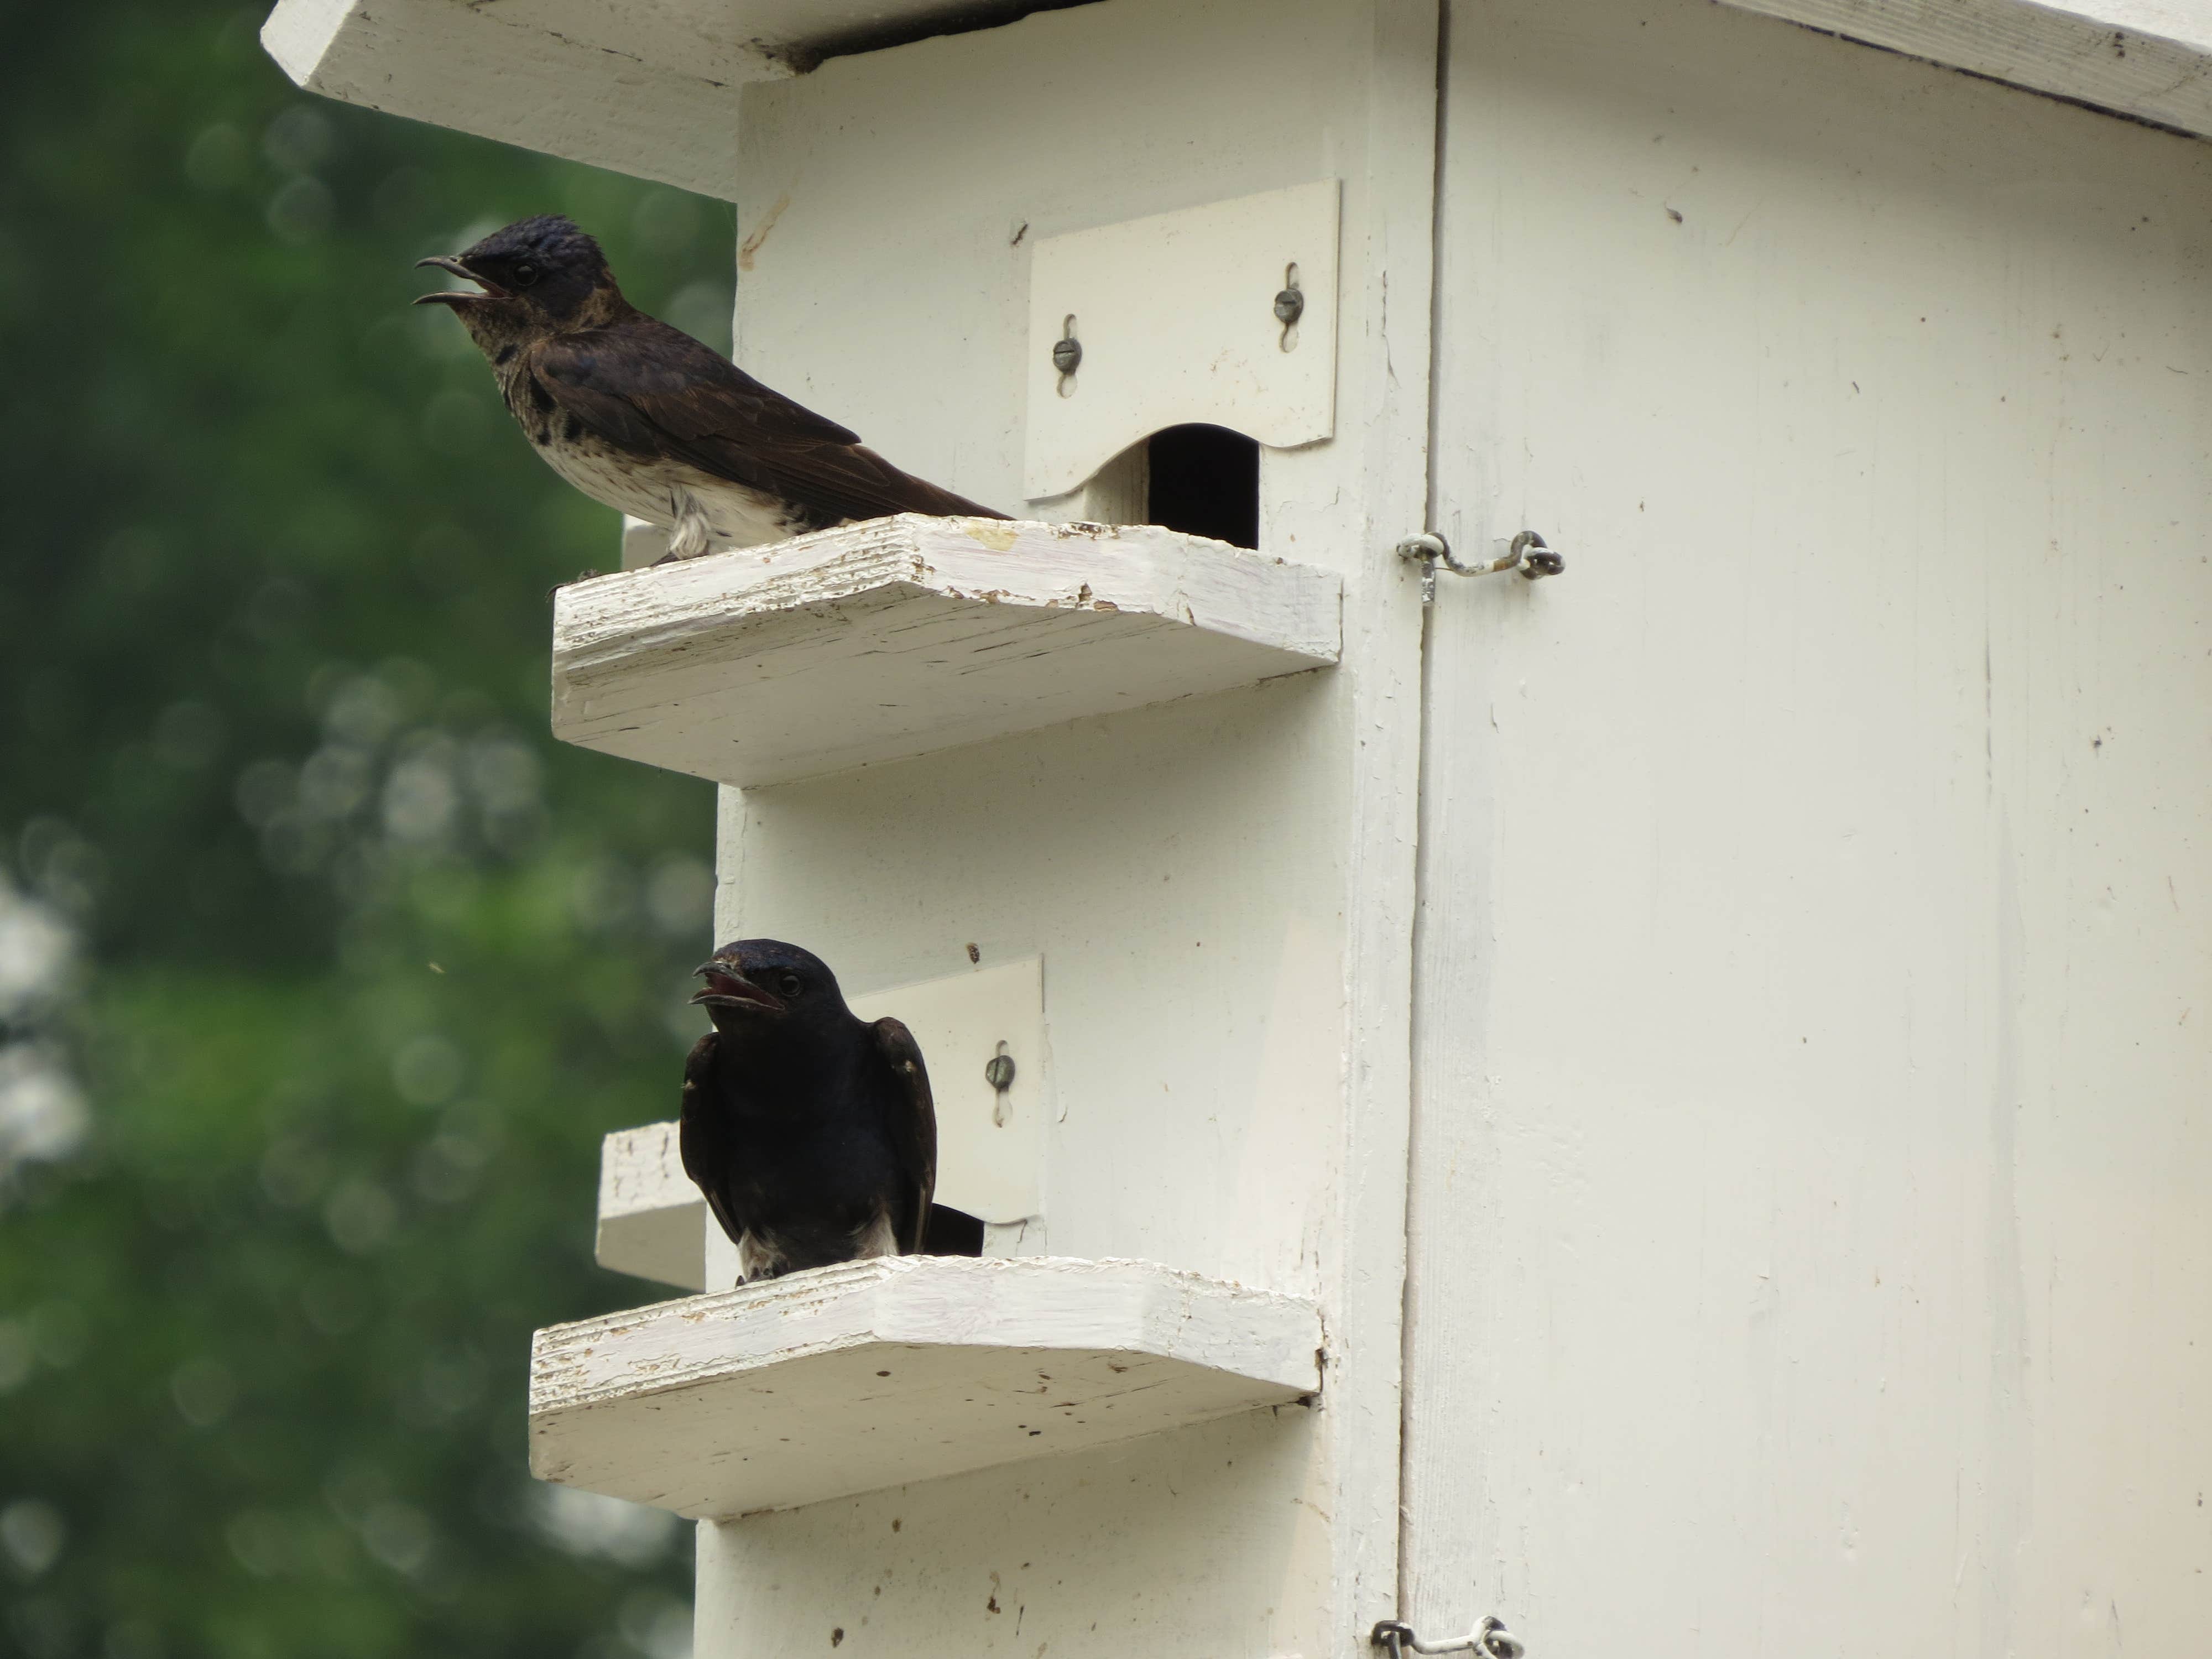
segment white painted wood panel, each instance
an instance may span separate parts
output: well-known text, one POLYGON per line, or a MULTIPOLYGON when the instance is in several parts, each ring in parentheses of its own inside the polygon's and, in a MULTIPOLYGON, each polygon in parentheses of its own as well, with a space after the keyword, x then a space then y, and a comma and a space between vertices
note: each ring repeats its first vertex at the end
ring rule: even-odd
POLYGON ((2196 1653, 2212 1622, 2203 1492, 2212 1460, 2212 1254, 2200 1194, 2212 1167, 2207 836, 2212 830, 2212 161, 2199 144, 1691 0, 1454 5, 1440 285, 1438 526, 1462 546, 1528 523, 1575 551, 1560 579, 1442 582, 1432 621, 1424 848, 1407 1540, 1413 1611, 1424 1629, 1501 1613, 1535 1653, 1674 1655, 2196 1653))
POLYGON ((559 591, 555 614, 553 732, 568 742, 727 783, 756 786, 836 771, 1331 665, 1340 649, 1341 580, 1334 573, 1150 526, 1111 527, 901 516, 815 533, 764 549, 732 551, 570 584, 559 591))
POLYGON ((625 514, 622 521, 619 567, 625 571, 654 565, 667 554, 670 532, 647 522, 625 514))
POLYGON ((539 1477, 698 1516, 731 1516, 1105 1444, 1313 1395, 1321 1387, 1319 1321, 1311 1304, 1139 1262, 901 1257, 854 1263, 538 1333, 532 1359, 531 1465, 539 1477))
POLYGON ((1338 873, 1331 848, 1342 805, 1312 786, 1339 730, 1326 677, 1300 676, 1211 699, 1202 718, 1175 704, 769 789, 724 794, 717 933, 790 938, 818 951, 854 983, 897 983, 959 970, 974 944, 984 967, 1036 954, 1044 957, 1052 1100, 1045 1127, 1042 1205, 1057 1255, 1140 1256, 1243 1282, 1312 1296, 1322 1284, 1320 1206, 1334 1176, 1345 1061, 1338 873))
MULTIPOLYGON (((817 47, 976 9, 931 0, 501 0, 497 6, 423 0, 278 0, 262 35, 269 52, 297 84, 313 92, 732 199, 744 187, 730 159, 740 86, 810 63, 817 47)), ((2202 0, 2102 0, 2061 6, 2029 0, 1730 0, 1727 3, 2197 134, 2212 134, 2212 21, 2202 0)))
POLYGON ((2051 4, 2038 0, 1725 0, 1729 3, 2031 88, 2202 136, 2212 136, 2212 6, 2201 0, 2094 0, 2094 3, 2051 4))
POLYGON ((934 24, 971 27, 1022 10, 1018 0, 277 0, 261 33, 264 49, 300 87, 331 97, 728 199, 740 187, 732 165, 740 86, 805 70, 824 49, 839 50, 934 24))
POLYGON ((738 85, 744 80, 789 71, 709 7, 638 3, 600 5, 597 0, 501 0, 496 4, 457 4, 454 0, 278 0, 262 32, 263 46, 296 85, 322 95, 719 197, 732 193, 738 85))
POLYGON ((1036 501, 1072 492, 1123 451, 1162 429, 1182 423, 1217 423, 1279 448, 1322 441, 1334 430, 1339 186, 1332 179, 1037 240, 1030 270, 1024 496, 1036 501), (1297 321, 1287 325, 1275 317, 1275 299, 1293 284, 1304 299, 1297 321), (1075 337, 1082 351, 1074 374, 1060 373, 1052 350, 1064 337, 1075 337))
POLYGON ((658 1122, 608 1133, 602 1144, 594 1257, 600 1267, 659 1283, 697 1291, 706 1286, 702 1227, 708 1217, 699 1190, 683 1170, 677 1123, 658 1122))
POLYGON ((750 372, 854 420, 905 464, 987 501, 1021 496, 1030 258, 1036 239, 1328 179, 1342 181, 1337 437, 1261 455, 1261 549, 1343 577, 1344 648, 1340 668, 775 787, 725 793, 722 927, 802 939, 880 982, 940 972, 976 942, 983 962, 1044 954, 1055 1103, 1047 1130, 1044 1201, 1055 1254, 1139 1256, 1315 1299, 1328 1342, 1326 1408, 1159 1436, 1121 1455, 1083 1454, 716 1526, 701 1544, 700 1659, 817 1644, 858 1595, 839 1657, 952 1650, 1013 1659, 1105 1659, 1139 1643, 1365 1659, 1364 1626, 1396 1609, 1396 1453, 1419 626, 1418 582, 1387 551, 1424 514, 1435 8, 1430 4, 1113 2, 860 58, 746 92, 739 234, 754 249, 741 281, 735 356, 750 372), (873 333, 830 325, 854 315, 878 319, 873 333))
POLYGON ((852 997, 849 1005, 863 1020, 895 1017, 907 1024, 924 1054, 936 1112, 938 1139, 937 1200, 995 1225, 1014 1224, 1040 1214, 1044 1127, 1049 1097, 1042 958, 1033 956, 852 997), (1000 1054, 1013 1063, 1013 1080, 1003 1093, 992 1087, 985 1069, 1000 1054))
POLYGON ((1088 1452, 1027 1462, 699 1528, 695 1652, 738 1655, 835 1649, 836 1659, 940 1659, 948 1652, 1001 1659, 1194 1650, 1257 1659, 1296 1653, 1306 1597, 1329 1577, 1332 1515, 1320 1431, 1327 1412, 1283 1405, 1088 1452))

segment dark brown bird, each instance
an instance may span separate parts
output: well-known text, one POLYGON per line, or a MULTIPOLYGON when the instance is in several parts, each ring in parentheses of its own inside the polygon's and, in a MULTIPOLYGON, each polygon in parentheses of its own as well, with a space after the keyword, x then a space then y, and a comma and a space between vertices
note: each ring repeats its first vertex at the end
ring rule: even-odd
POLYGON ((903 1023, 890 1018, 866 1023, 851 1012, 829 967, 802 948, 768 939, 726 944, 696 970, 707 983, 690 1000, 706 1009, 716 1029, 700 1038, 687 1060, 681 1105, 680 1147, 684 1167, 737 1249, 741 1275, 749 1282, 814 1266, 925 1250, 936 1175, 936 1117, 920 1048, 903 1023))
POLYGON ((837 524, 902 513, 995 518, 1006 516, 904 472, 860 442, 857 434, 776 393, 690 336, 638 311, 625 300, 596 242, 565 217, 544 215, 507 226, 461 253, 418 261, 471 280, 482 291, 450 290, 422 296, 416 302, 449 305, 492 365, 506 403, 537 451, 556 471, 592 498, 671 532, 670 557, 761 544, 837 524))

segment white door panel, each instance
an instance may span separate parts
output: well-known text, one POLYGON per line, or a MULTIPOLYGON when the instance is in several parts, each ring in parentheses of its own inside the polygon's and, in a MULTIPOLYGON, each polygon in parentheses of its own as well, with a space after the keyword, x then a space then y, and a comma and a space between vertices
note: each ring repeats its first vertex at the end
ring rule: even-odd
POLYGON ((2198 1196, 2212 1168, 2212 945, 2204 920, 2212 811, 2212 555, 2205 461, 2212 378, 2212 168, 2203 145, 1697 1, 1462 3, 1452 7, 1438 258, 1437 526, 1465 550, 1528 526, 1569 552, 1559 580, 1443 580, 1431 623, 1422 843, 1406 1540, 1409 1611, 1425 1635, 1499 1612, 1538 1655, 1810 1656, 1882 1645, 1928 1653, 2198 1650, 2212 1607, 2199 1498, 2212 1457, 2212 1255, 2198 1196))

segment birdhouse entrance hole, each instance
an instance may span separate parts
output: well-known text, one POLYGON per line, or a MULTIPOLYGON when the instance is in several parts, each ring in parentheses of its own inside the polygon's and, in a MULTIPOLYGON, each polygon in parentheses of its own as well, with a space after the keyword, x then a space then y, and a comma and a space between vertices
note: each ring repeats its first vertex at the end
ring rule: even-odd
POLYGON ((1247 549, 1257 549, 1259 528, 1259 442, 1219 425, 1186 423, 1157 432, 1146 442, 1147 479, 1146 521, 1188 534, 1206 537, 1247 549))

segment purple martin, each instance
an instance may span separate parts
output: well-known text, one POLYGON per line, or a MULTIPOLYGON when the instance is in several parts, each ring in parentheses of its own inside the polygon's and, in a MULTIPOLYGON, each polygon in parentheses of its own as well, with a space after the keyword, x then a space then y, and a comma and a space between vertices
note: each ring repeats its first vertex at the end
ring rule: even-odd
POLYGON ((835 525, 902 513, 1000 519, 1006 516, 904 472, 861 443, 855 434, 774 392, 688 334, 638 311, 625 300, 596 241, 564 216, 542 215, 505 227, 460 253, 418 261, 472 281, 483 291, 448 290, 423 295, 416 302, 449 306, 491 364, 506 404, 538 454, 591 498, 671 532, 670 558, 763 544, 835 525))
POLYGON ((849 1011, 831 969, 807 951, 775 939, 746 939, 723 945, 696 970, 706 984, 690 1000, 705 1008, 714 1026, 690 1053, 682 1093, 680 1147, 684 1166, 737 1250, 742 1279, 748 1283, 816 1266, 924 1250, 935 1181, 936 1121, 924 1059, 908 1027, 893 1018, 865 1023, 849 1011))

